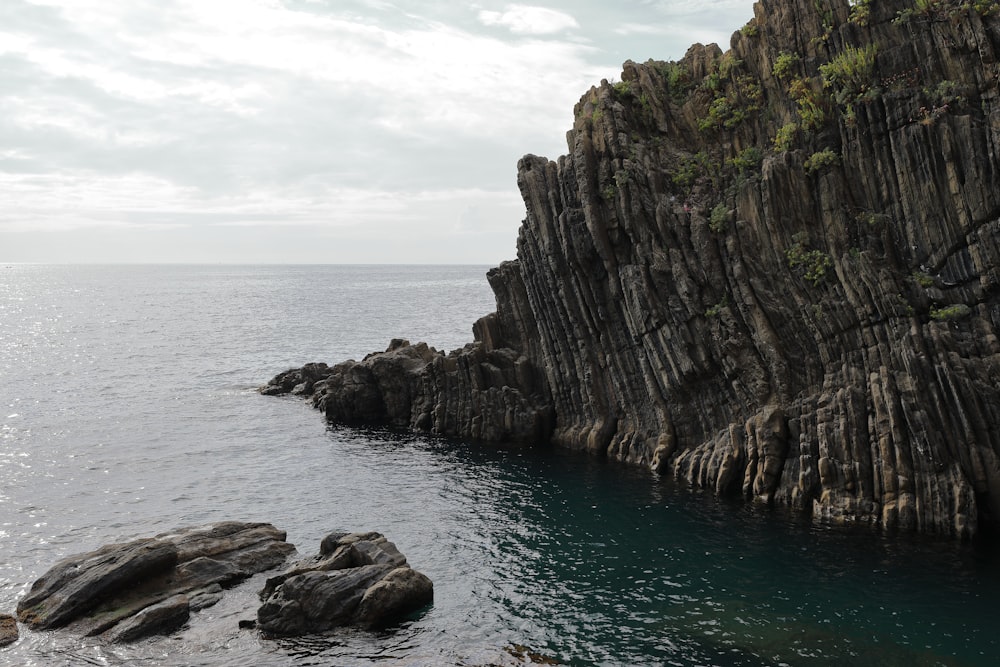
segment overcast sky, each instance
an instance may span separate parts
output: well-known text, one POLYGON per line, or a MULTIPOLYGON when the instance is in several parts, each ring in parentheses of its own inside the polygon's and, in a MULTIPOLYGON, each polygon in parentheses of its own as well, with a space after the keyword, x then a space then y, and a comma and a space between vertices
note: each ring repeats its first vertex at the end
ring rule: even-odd
POLYGON ((728 44, 731 34, 753 17, 752 0, 543 0, 525 3, 395 0, 0 0, 0 262, 169 262, 494 263, 514 257, 516 232, 525 212, 516 189, 516 161, 527 152, 554 158, 566 152, 565 138, 576 101, 601 78, 618 79, 623 60, 679 59, 693 42, 728 44))

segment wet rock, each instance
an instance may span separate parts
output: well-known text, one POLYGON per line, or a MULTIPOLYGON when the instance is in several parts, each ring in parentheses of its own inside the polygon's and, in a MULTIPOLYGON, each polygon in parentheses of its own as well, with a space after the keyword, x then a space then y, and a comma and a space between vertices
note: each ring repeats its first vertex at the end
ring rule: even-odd
POLYGON ((218 601, 223 586, 230 586, 254 574, 274 568, 283 563, 295 548, 285 541, 285 533, 268 524, 223 522, 102 547, 96 550, 63 559, 37 580, 17 606, 18 619, 35 629, 65 628, 83 635, 102 635, 114 641, 131 641, 147 634, 170 631, 185 621, 191 610, 203 608, 218 601))
POLYGON ((313 405, 322 411, 331 422, 353 425, 376 424, 413 429, 437 434, 493 441, 545 442, 551 429, 551 410, 541 374, 523 355, 508 347, 491 347, 505 343, 484 324, 476 330, 489 338, 447 355, 421 343, 412 346, 407 340, 394 339, 384 352, 370 354, 362 362, 348 361, 333 366, 325 377, 304 389, 297 383, 308 368, 290 370, 275 377, 259 391, 266 395, 288 393, 312 396, 313 405))
POLYGON ((6 614, 0 614, 0 647, 8 645, 16 641, 19 637, 19 633, 16 620, 13 616, 6 614))
POLYGON ((396 546, 377 533, 334 533, 322 540, 320 554, 299 562, 281 574, 269 579, 260 595, 263 603, 258 611, 257 626, 265 635, 283 636, 325 631, 342 625, 356 625, 366 628, 379 628, 393 624, 431 603, 433 599, 433 585, 426 576, 410 568, 396 546))
POLYGON ((112 630, 108 631, 108 638, 113 642, 121 643, 134 641, 155 634, 167 634, 183 626, 189 620, 191 610, 189 597, 183 594, 177 594, 163 601, 144 608, 132 616, 118 623, 112 630))
POLYGON ((326 379, 332 371, 325 363, 310 363, 301 368, 291 369, 273 378, 268 384, 260 388, 261 393, 272 396, 290 393, 296 395, 310 395, 316 382, 326 379))
POLYGON ((391 625, 429 604, 433 598, 433 584, 427 576, 409 567, 397 567, 389 572, 365 591, 353 616, 353 622, 366 629, 375 629, 391 625))

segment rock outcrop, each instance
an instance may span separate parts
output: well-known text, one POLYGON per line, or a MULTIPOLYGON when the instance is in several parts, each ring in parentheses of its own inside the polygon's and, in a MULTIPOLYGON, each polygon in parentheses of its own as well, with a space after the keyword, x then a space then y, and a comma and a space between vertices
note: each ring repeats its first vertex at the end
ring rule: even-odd
POLYGON ((254 574, 276 568, 284 562, 295 547, 285 541, 285 533, 268 524, 225 522, 202 527, 181 529, 173 532, 102 547, 94 551, 68 557, 59 562, 34 583, 17 608, 18 619, 33 629, 64 628, 85 636, 99 635, 115 642, 131 641, 153 634, 169 633, 186 623, 191 613, 219 601, 223 587, 230 587, 254 574))
MULTIPOLYGON (((130 642, 155 634, 168 634, 187 624, 192 613, 220 602, 224 590, 254 575, 274 569, 285 563, 295 547, 285 541, 285 533, 268 524, 224 522, 111 545, 63 559, 36 581, 17 607, 18 620, 34 629, 64 629, 85 636, 98 636, 113 643, 130 642)), ((412 569, 398 549, 381 534, 337 532, 323 539, 320 553, 266 580, 256 625, 268 636, 299 635, 351 624, 367 629, 386 628, 433 602, 433 585, 428 577, 412 569)), ((19 638, 15 618, 0 614, 0 647, 19 638)))
POLYGON ((314 399, 332 420, 371 421, 472 438, 540 440, 646 466, 716 492, 789 506, 824 521, 868 523, 886 528, 967 537, 1000 523, 1000 8, 983 0, 860 0, 761 0, 750 23, 732 37, 730 50, 695 44, 680 62, 625 63, 620 82, 593 87, 578 104, 566 154, 555 162, 529 155, 518 164, 518 183, 528 210, 517 244, 518 259, 489 272, 498 311, 475 324, 476 343, 447 357, 418 346, 395 346, 358 364, 341 365, 314 386, 314 399))
MULTIPOLYGON (((412 428, 439 434, 491 441, 537 442, 546 440, 551 430, 552 419, 543 376, 524 354, 510 347, 495 345, 496 335, 488 333, 490 344, 479 341, 447 355, 421 343, 412 346, 407 340, 393 339, 385 352, 369 354, 362 362, 348 361, 330 367, 323 363, 315 363, 279 374, 260 390, 267 395, 292 394, 312 397, 313 405, 324 412, 331 421, 347 424, 380 424, 400 428, 412 428)), ((491 320, 485 318, 477 327, 487 329, 491 320)))
POLYGON ((269 579, 260 594, 263 604, 258 611, 258 628, 268 635, 283 636, 320 632, 344 625, 355 625, 368 629, 377 629, 394 623, 430 604, 433 599, 433 585, 428 577, 409 567, 404 556, 380 533, 334 533, 323 539, 320 554, 296 564, 280 575, 269 579))

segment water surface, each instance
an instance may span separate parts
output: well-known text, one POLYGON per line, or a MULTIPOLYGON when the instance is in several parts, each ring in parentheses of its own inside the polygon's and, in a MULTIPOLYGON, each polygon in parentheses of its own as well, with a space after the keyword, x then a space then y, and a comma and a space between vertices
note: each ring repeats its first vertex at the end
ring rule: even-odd
POLYGON ((303 554, 314 553, 322 536, 335 529, 382 531, 435 583, 434 607, 402 627, 382 633, 341 631, 318 637, 270 642, 236 628, 237 620, 253 617, 258 580, 234 590, 222 604, 202 611, 182 634, 115 648, 54 633, 27 633, 12 647, 0 650, 0 663, 23 665, 408 665, 512 663, 508 648, 517 644, 575 665, 995 665, 1000 654, 993 601, 1000 597, 997 549, 989 545, 961 545, 812 526, 790 515, 688 491, 645 471, 552 450, 480 446, 390 432, 332 427, 298 398, 263 398, 253 389, 279 371, 311 361, 335 362, 384 348, 397 336, 451 350, 471 341, 471 322, 495 308, 483 267, 181 266, 18 266, 0 268, 0 611, 12 611, 30 583, 61 557, 114 541, 217 520, 268 521, 284 529, 303 554))

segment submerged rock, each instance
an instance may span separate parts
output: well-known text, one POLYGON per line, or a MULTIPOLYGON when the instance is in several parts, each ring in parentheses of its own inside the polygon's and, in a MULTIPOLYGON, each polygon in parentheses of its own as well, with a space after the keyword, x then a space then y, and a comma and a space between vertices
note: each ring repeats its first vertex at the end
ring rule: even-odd
POLYGON ((38 580, 17 606, 18 619, 33 629, 65 628, 83 635, 101 635, 112 641, 132 641, 151 634, 167 633, 183 625, 191 612, 217 602, 223 586, 230 586, 254 574, 275 568, 284 562, 295 547, 285 541, 285 533, 268 524, 225 522, 201 527, 186 528, 152 537, 104 546, 96 550, 62 559, 38 580))
MULTIPOLYGON (((596 85, 578 102, 566 154, 556 161, 528 155, 518 163, 518 184, 528 211, 517 240, 517 259, 489 272, 498 310, 474 325, 476 343, 446 356, 420 345, 398 345, 360 362, 346 362, 312 385, 313 401, 331 420, 387 424, 477 439, 547 442, 653 468, 704 489, 792 507, 821 521, 850 522, 965 538, 1000 525, 1000 169, 1000 16, 994 4, 941 1, 929 9, 905 0, 852 4, 847 0, 760 0, 750 25, 733 35, 729 50, 695 44, 680 62, 625 63, 620 82, 596 85)), ((309 388, 305 370, 268 387, 309 388)))
POLYGON ((429 578, 411 568, 396 547, 379 533, 334 533, 323 539, 320 554, 295 564, 283 573, 268 580, 260 595, 264 603, 259 609, 256 626, 267 635, 283 636, 325 631, 342 625, 355 625, 368 629, 386 627, 427 606, 433 599, 433 585, 429 578))

